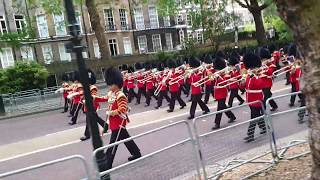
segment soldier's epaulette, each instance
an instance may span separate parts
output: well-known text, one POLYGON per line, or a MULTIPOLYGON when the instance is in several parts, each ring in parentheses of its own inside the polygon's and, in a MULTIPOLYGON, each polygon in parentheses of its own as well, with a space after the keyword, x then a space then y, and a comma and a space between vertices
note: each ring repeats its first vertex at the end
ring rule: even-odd
POLYGON ((116 96, 116 99, 119 99, 123 97, 126 98, 126 95, 121 91, 119 91, 116 96))

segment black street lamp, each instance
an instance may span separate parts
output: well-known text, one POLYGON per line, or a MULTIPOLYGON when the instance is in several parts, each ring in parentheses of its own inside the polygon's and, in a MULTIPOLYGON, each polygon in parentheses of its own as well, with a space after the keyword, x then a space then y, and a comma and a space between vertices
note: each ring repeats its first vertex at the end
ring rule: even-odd
MULTIPOLYGON (((94 150, 98 148, 103 146, 103 143, 100 137, 99 131, 97 123, 97 114, 94 110, 92 101, 92 97, 90 93, 89 87, 89 83, 88 72, 83 58, 82 53, 84 47, 81 44, 80 27, 77 22, 74 9, 72 0, 64 0, 66 10, 67 14, 69 32, 71 36, 70 40, 72 43, 70 44, 73 52, 76 54, 77 62, 79 70, 80 76, 80 80, 83 86, 84 94, 85 98, 86 106, 88 110, 86 116, 86 121, 88 124, 90 130, 93 148, 94 150)), ((99 172, 106 171, 107 169, 105 152, 99 151, 96 156, 99 172)), ((110 179, 107 175, 106 177, 101 177, 101 179, 110 179)))

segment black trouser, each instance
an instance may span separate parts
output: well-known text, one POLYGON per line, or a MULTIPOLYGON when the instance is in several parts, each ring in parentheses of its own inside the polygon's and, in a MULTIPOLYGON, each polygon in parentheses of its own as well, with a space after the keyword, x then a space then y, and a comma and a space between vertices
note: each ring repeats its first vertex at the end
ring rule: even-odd
POLYGON ((146 99, 146 90, 145 86, 143 87, 138 88, 137 99, 137 103, 140 104, 141 98, 142 93, 145 97, 146 99))
POLYGON ((150 105, 151 97, 153 96, 157 101, 157 98, 154 94, 154 88, 152 89, 147 90, 146 95, 146 104, 149 105, 150 105))
MULTIPOLYGON (((266 106, 267 99, 271 98, 272 96, 271 88, 263 88, 264 100, 265 108, 266 106)), ((272 98, 269 102, 270 106, 273 108, 278 108, 278 106, 274 100, 272 98)))
MULTIPOLYGON (((301 106, 305 106, 306 102, 305 104, 305 96, 301 93, 299 94, 298 95, 298 96, 301 102, 301 106)), ((291 91, 292 93, 297 92, 296 84, 295 83, 291 83, 292 87, 291 91)), ((295 103, 296 95, 292 95, 290 99, 290 104, 294 105, 293 104, 295 103)))
POLYGON ((290 72, 287 72, 286 75, 286 84, 290 84, 290 72))
POLYGON ((230 89, 230 96, 228 102, 228 106, 231 107, 232 107, 234 98, 237 98, 239 102, 244 102, 243 98, 238 94, 238 88, 233 88, 235 89, 230 89))
MULTIPOLYGON (((84 136, 89 137, 90 137, 90 133, 89 128, 90 120, 88 116, 86 118, 86 125, 85 129, 84 136)), ((102 127, 105 128, 106 122, 101 118, 97 115, 96 116, 97 123, 102 127)))
POLYGON ((204 103, 206 103, 207 104, 209 100, 211 93, 212 95, 213 90, 213 86, 211 85, 206 85, 205 88, 205 94, 204 103))
POLYGON ((182 100, 181 96, 178 95, 178 92, 170 92, 171 94, 170 104, 169 108, 170 110, 174 110, 175 104, 175 100, 177 100, 179 102, 180 106, 186 106, 186 103, 182 100))
POLYGON ((76 123, 77 121, 78 116, 79 112, 83 107, 83 104, 81 103, 76 103, 74 104, 75 112, 71 120, 72 123, 76 123))
POLYGON ((190 115, 192 117, 194 117, 197 105, 198 103, 200 107, 201 107, 202 111, 207 112, 209 112, 209 108, 208 107, 201 99, 202 94, 201 93, 199 94, 192 94, 191 96, 192 104, 191 102, 190 115))
MULTIPOLYGON (((125 128, 123 128, 118 130, 114 130, 111 132, 110 143, 108 144, 111 144, 115 142, 129 138, 130 136, 128 132, 125 128), (119 132, 119 136, 118 134, 119 132)), ((109 147, 106 152, 107 162, 107 169, 111 169, 118 146, 118 145, 110 147, 109 147)), ((136 156, 140 156, 140 150, 133 140, 131 140, 124 143, 131 155, 136 156)))
MULTIPOLYGON (((266 131, 266 126, 263 116, 262 118, 254 121, 251 121, 249 125, 247 133, 248 137, 253 138, 254 136, 255 128, 257 124, 258 124, 258 125, 261 130, 262 131, 266 131)), ((250 105, 251 115, 251 119, 253 119, 263 115, 262 107, 251 107, 250 105)))
POLYGON ((67 112, 68 110, 68 103, 69 101, 67 97, 65 97, 64 100, 64 112, 67 112))
POLYGON ((127 87, 123 87, 123 92, 127 97, 128 95, 128 91, 127 87))
POLYGON ((135 96, 137 99, 138 95, 135 93, 134 88, 129 88, 128 97, 128 102, 130 103, 135 96))
POLYGON ((179 90, 181 96, 181 91, 186 95, 188 95, 188 92, 184 84, 182 85, 180 85, 179 90))
MULTIPOLYGON (((228 108, 227 107, 225 103, 226 99, 220 99, 222 100, 218 100, 218 102, 217 111, 223 110, 228 108)), ((222 117, 222 113, 217 113, 219 114, 216 114, 215 120, 215 124, 218 126, 220 126, 221 119, 222 117)), ((225 113, 229 119, 236 119, 235 115, 230 111, 226 111, 225 113)))
POLYGON ((70 111, 70 115, 72 115, 73 116, 75 112, 77 107, 74 102, 74 101, 71 102, 70 111))
POLYGON ((187 94, 186 93, 187 97, 188 97, 190 93, 191 85, 187 83, 184 84, 186 85, 184 85, 186 90, 187 94))
POLYGON ((157 106, 159 107, 162 106, 163 97, 165 97, 165 99, 166 99, 168 103, 170 103, 170 99, 167 93, 167 90, 162 90, 164 91, 160 91, 159 94, 157 102, 157 106))

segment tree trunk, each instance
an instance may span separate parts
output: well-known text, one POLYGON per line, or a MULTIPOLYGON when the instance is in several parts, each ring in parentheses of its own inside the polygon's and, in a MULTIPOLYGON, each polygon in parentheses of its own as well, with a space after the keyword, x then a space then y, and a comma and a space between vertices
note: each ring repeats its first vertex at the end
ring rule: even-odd
POLYGON ((262 17, 262 13, 261 10, 255 9, 256 10, 252 10, 251 12, 253 16, 255 24, 256 30, 256 38, 258 42, 258 43, 260 46, 268 44, 267 43, 267 42, 265 30, 262 17))
POLYGON ((101 24, 100 17, 96 7, 95 1, 93 0, 86 0, 86 4, 90 18, 91 25, 92 27, 98 42, 99 47, 101 56, 102 59, 105 60, 109 59, 109 51, 106 37, 105 36, 105 31, 102 25, 101 24))
POLYGON ((277 6, 281 16, 287 23, 294 33, 294 39, 300 50, 304 66, 303 68, 305 85, 303 91, 306 95, 307 105, 310 120, 309 125, 310 130, 309 133, 309 142, 312 155, 313 163, 311 177, 311 179, 320 179, 320 106, 320 35, 320 20, 319 22, 320 13, 319 9, 320 5, 320 0, 291 1, 287 0, 275 0, 277 6))

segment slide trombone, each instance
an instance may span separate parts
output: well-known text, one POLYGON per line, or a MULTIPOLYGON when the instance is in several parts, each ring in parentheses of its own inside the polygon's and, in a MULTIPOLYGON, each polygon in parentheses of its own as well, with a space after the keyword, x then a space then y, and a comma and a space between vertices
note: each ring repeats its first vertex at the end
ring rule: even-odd
POLYGON ((230 67, 227 67, 214 73, 211 73, 204 77, 198 81, 192 84, 196 87, 198 87, 208 82, 208 81, 212 81, 216 76, 222 73, 226 73, 230 71, 230 67))
POLYGON ((168 73, 164 78, 163 78, 161 82, 160 81, 154 93, 155 97, 156 95, 157 97, 160 92, 163 86, 165 86, 166 82, 170 77, 172 75, 172 71, 170 69, 168 73))

